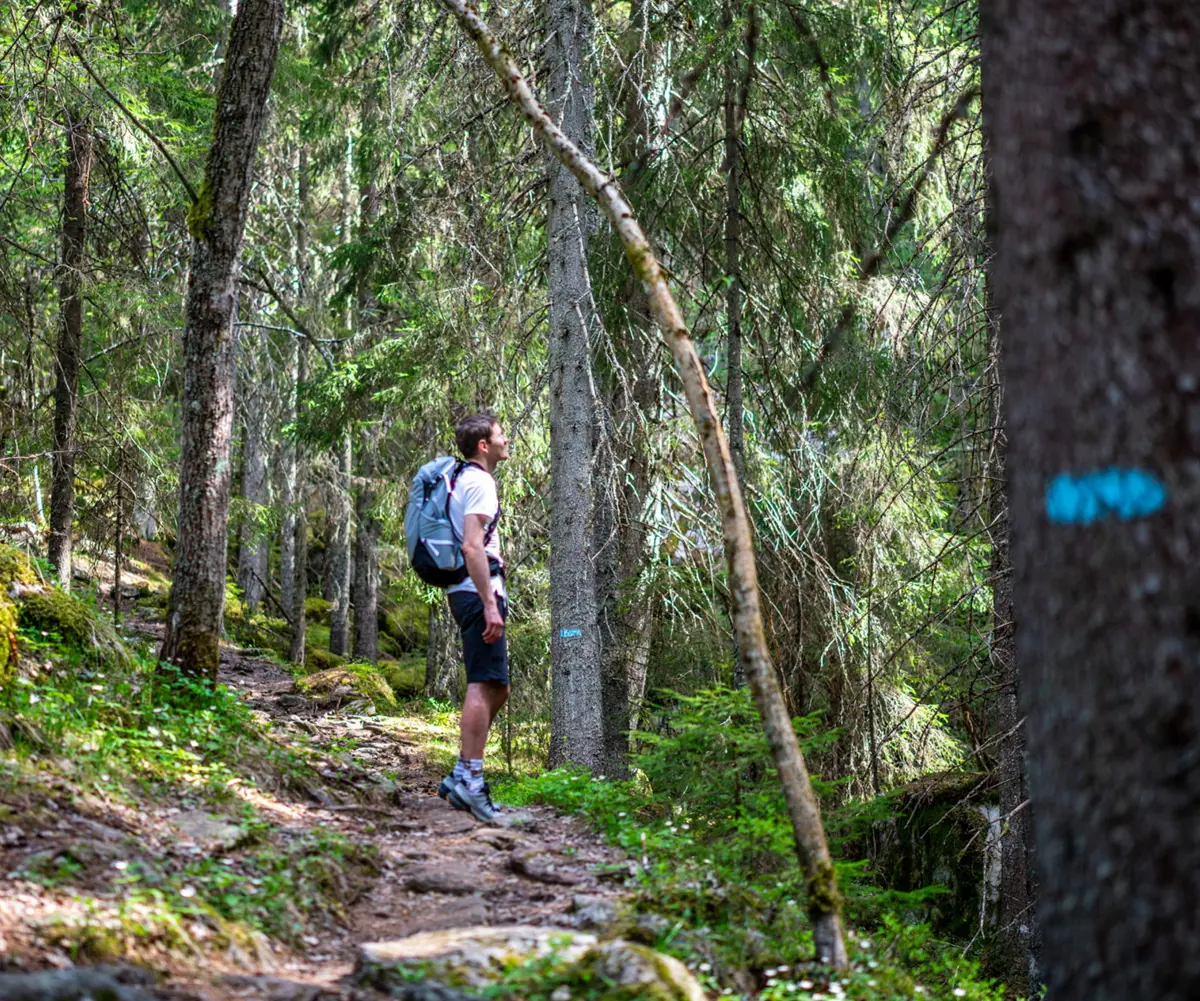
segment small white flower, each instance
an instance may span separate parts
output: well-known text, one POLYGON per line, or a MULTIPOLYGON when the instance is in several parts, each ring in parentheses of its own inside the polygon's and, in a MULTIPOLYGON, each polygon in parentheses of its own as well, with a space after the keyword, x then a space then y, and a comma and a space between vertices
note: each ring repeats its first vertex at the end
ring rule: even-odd
POLYGON ((778 968, 770 968, 764 971, 767 977, 771 977, 775 976, 778 972, 778 968))
POLYGON ((877 982, 873 979, 869 979, 866 984, 870 987, 875 987, 877 982))
POLYGON ((622 811, 618 813, 618 817, 626 817, 627 815, 626 811, 622 811))
POLYGON ((767 986, 775 986, 778 982, 777 978, 771 976, 766 982, 767 986))
POLYGON ((184 885, 179 891, 180 896, 187 898, 195 897, 196 892, 195 888, 189 885, 184 885))
POLYGON ((688 830, 690 829, 690 825, 685 823, 681 825, 681 829, 684 830, 688 830))
POLYGON ((964 988, 959 987, 953 988, 952 994, 956 997, 966 997, 966 992, 964 988))
POLYGON ((597 781, 602 781, 606 780, 606 776, 605 775, 602 775, 598 776, 597 781))
POLYGON ((711 964, 704 962, 699 965, 698 969, 702 972, 708 972, 712 970, 711 964))
POLYGON ((778 968, 779 972, 783 973, 784 972, 788 972, 791 968, 787 965, 780 965, 778 968))
POLYGON ((812 981, 805 979, 799 981, 799 987, 804 990, 810 990, 814 986, 812 981))
POLYGON ((862 939, 859 944, 861 948, 865 950, 870 949, 872 943, 868 940, 862 939))
POLYGON ((915 985, 913 989, 917 993, 925 993, 925 987, 921 985, 915 985))
POLYGON ((123 860, 113 862, 113 867, 118 870, 122 871, 128 868, 128 862, 123 860))

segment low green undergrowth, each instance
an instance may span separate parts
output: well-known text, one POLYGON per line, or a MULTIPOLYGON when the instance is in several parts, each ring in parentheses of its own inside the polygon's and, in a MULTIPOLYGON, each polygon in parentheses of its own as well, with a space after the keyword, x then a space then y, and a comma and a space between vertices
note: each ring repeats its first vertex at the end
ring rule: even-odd
MULTIPOLYGON (((835 976, 811 964, 812 946, 807 917, 803 876, 795 856, 785 804, 756 715, 746 693, 719 689, 681 697, 667 734, 638 734, 644 750, 633 757, 633 779, 619 782, 567 768, 503 784, 497 796, 516 805, 538 802, 585 815, 633 858, 640 886, 636 910, 657 915, 662 929, 656 944, 687 959, 711 987, 730 995, 746 990, 748 979, 765 1001, 787 998, 820 999, 965 998, 994 1001, 1004 989, 980 976, 977 961, 964 955, 963 945, 938 940, 925 925, 904 921, 896 914, 918 909, 924 896, 938 888, 915 894, 890 893, 871 886, 860 863, 840 863, 837 871, 853 933, 848 936, 856 966, 849 974, 835 976)), ((887 799, 829 809, 824 817, 834 855, 890 812, 887 799)), ((817 719, 796 720, 802 746, 810 753, 832 738, 819 732, 817 719)), ((831 789, 817 780, 818 794, 831 789)))

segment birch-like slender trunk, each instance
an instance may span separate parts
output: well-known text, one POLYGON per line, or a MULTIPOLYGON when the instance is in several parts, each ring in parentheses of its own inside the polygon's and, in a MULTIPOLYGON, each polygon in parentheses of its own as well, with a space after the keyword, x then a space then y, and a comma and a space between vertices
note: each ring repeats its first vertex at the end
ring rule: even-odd
POLYGON ((379 583, 378 544, 382 526, 376 511, 377 495, 371 483, 376 471, 373 435, 364 431, 359 454, 359 470, 361 478, 356 497, 356 526, 353 593, 353 653, 355 657, 374 663, 378 660, 378 599, 379 583))
POLYGON ((72 574, 72 529, 74 517, 78 394, 83 318, 82 290, 86 251, 88 194, 94 147, 90 124, 73 109, 65 111, 66 136, 60 290, 61 317, 56 348, 52 472, 48 558, 62 587, 69 590, 72 574))
MULTIPOLYGON (((298 439, 285 443, 284 481, 287 498, 281 538, 281 602, 289 611, 291 618, 289 633, 289 660, 303 666, 305 659, 307 578, 307 519, 305 509, 305 487, 306 471, 302 444, 298 439)), ((297 213, 295 229, 295 251, 296 299, 302 306, 306 303, 308 270, 308 210, 309 176, 307 148, 301 144, 298 154, 297 185, 297 213)), ((307 377, 307 344, 294 336, 290 345, 287 399, 285 421, 295 421, 300 415, 300 388, 307 377)))
POLYGON ((623 243, 630 264, 648 292, 651 311, 672 351, 705 455, 722 524, 734 610, 734 622, 750 685, 784 792, 800 862, 806 872, 808 904, 818 959, 839 969, 848 966, 841 916, 841 901, 815 795, 766 644, 749 523, 737 476, 701 361, 653 251, 615 180, 601 172, 547 115, 528 86, 516 61, 467 0, 442 0, 498 76, 515 106, 545 145, 564 163, 601 207, 623 243))
MULTIPOLYGON (((587 245, 594 226, 594 208, 570 170, 550 157, 550 205, 547 225, 550 308, 551 541, 550 548, 551 656, 553 676, 550 762, 553 767, 568 762, 595 769, 603 763, 600 641, 591 548, 592 470, 595 412, 589 338, 594 318, 587 268, 587 245)), ((585 58, 591 44, 592 22, 590 0, 548 0, 547 13, 549 80, 549 108, 564 130, 586 151, 594 146, 593 91, 585 58)))
POLYGON ((237 300, 237 267, 250 200, 252 172, 285 15, 282 0, 241 0, 231 31, 216 104, 214 132, 200 197, 187 218, 193 240, 184 337, 184 379, 180 498, 176 558, 161 659, 179 665, 190 674, 215 679, 219 662, 219 644, 224 601, 234 379, 234 318, 237 300))

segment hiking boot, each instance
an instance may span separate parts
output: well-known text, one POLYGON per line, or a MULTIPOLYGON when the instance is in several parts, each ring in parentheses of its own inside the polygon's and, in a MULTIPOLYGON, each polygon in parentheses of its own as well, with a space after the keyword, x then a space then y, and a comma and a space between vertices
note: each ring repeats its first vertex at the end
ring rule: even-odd
POLYGON ((454 787, 453 791, 457 798, 464 804, 464 808, 470 812, 477 819, 485 823, 491 823, 499 819, 502 815, 492 801, 486 782, 480 791, 473 793, 469 790, 465 783, 460 781, 454 787))
POLYGON ((455 790, 455 781, 453 776, 445 776, 440 783, 437 792, 438 796, 455 809, 464 811, 468 809, 467 805, 460 799, 455 790))

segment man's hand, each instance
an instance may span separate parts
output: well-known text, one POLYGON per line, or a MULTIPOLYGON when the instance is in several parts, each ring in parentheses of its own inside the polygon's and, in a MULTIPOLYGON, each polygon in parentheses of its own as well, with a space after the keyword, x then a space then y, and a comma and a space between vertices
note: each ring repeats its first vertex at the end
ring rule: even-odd
POLYGON ((491 644, 496 642, 503 636, 505 624, 499 610, 497 601, 493 600, 492 602, 485 604, 484 611, 485 627, 482 638, 486 644, 491 644))

